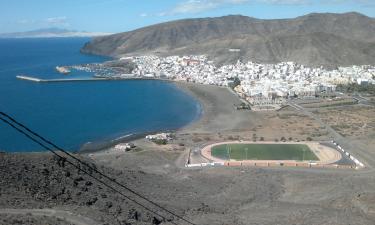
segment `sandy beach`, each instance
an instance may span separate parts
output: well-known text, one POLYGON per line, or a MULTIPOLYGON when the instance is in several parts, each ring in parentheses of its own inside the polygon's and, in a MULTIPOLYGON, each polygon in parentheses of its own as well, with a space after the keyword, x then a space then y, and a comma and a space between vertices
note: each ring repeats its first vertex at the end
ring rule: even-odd
POLYGON ((180 133, 213 133, 236 130, 238 131, 245 130, 254 125, 258 115, 245 110, 236 110, 233 105, 242 103, 238 97, 226 87, 220 87, 216 86, 182 82, 177 82, 176 85, 193 96, 201 103, 203 112, 201 118, 178 131, 180 133))

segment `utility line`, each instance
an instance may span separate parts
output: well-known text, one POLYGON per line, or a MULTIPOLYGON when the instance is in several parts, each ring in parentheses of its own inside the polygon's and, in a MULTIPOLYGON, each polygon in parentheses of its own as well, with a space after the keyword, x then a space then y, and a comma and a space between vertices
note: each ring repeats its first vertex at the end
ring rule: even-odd
POLYGON ((128 187, 123 184, 120 183, 116 180, 101 172, 92 166, 83 161, 67 151, 59 147, 53 143, 30 129, 7 114, 3 112, 0 111, 0 115, 2 115, 26 130, 35 136, 39 138, 50 145, 66 154, 95 172, 109 180, 111 182, 113 182, 123 188, 135 195, 150 203, 159 208, 167 212, 175 217, 180 219, 191 225, 197 225, 192 222, 187 220, 157 203, 140 194, 128 187))
MULTIPOLYGON (((84 162, 70 153, 57 146, 50 141, 49 141, 33 131, 4 112, 0 112, 0 115, 4 116, 14 123, 23 128, 35 136, 69 156, 97 173, 110 181, 115 183, 126 190, 159 208, 168 213, 192 225, 198 225, 187 220, 173 212, 145 197, 108 176, 99 171, 95 168, 84 162)), ((70 164, 99 182, 104 185, 111 189, 120 194, 127 199, 141 206, 147 210, 162 218, 166 220, 166 217, 163 216, 144 205, 130 198, 111 186, 99 179, 95 177, 91 174, 85 170, 81 169, 81 167, 69 161, 64 157, 59 155, 53 150, 19 128, 15 126, 10 122, 0 117, 0 121, 1 120, 19 132, 23 134, 28 138, 33 141, 60 158, 61 159, 65 160, 70 164)), ((177 223, 171 222, 175 225, 177 223)))
MULTIPOLYGON (((58 154, 53 150, 43 144, 25 132, 15 126, 8 121, 0 117, 0 121, 1 120, 13 128, 17 131, 21 133, 34 142, 38 144, 58 157, 72 165, 74 167, 83 172, 100 183, 123 196, 125 198, 140 206, 154 214, 166 220, 167 218, 144 205, 135 200, 132 199, 119 191, 106 183, 98 178, 97 178, 93 176, 88 172, 77 165, 68 160, 64 157, 58 154)), ((178 224, 171 221, 172 224, 178 225, 178 224)))

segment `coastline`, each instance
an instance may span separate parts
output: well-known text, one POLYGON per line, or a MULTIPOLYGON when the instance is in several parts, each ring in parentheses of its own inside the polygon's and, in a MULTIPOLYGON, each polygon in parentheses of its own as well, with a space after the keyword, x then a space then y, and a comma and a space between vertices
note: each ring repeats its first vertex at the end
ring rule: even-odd
MULTIPOLYGON (((77 153, 82 154, 94 153, 103 151, 108 149, 120 143, 127 142, 129 142, 141 139, 150 134, 153 134, 159 132, 157 131, 148 131, 150 132, 146 132, 130 134, 118 137, 117 138, 103 141, 92 142, 88 142, 82 145, 78 151, 77 149, 77 153)), ((166 132, 168 131, 164 131, 162 132, 166 132)))
MULTIPOLYGON (((97 140, 87 141, 82 144, 76 149, 71 151, 78 154, 86 154, 104 151, 115 146, 120 143, 136 141, 137 140, 144 139, 147 135, 164 132, 174 132, 176 133, 181 131, 196 124, 200 124, 203 118, 205 117, 208 106, 207 105, 207 99, 203 98, 201 94, 196 92, 193 87, 198 86, 202 88, 209 85, 204 85, 179 81, 165 80, 160 80, 163 82, 167 82, 171 84, 179 91, 184 93, 190 97, 192 97, 196 104, 197 110, 195 115, 193 119, 186 124, 180 127, 173 129, 168 129, 168 128, 156 130, 151 130, 143 132, 126 134, 126 132, 120 136, 116 136, 109 138, 104 137, 97 140)), ((8 153, 39 153, 44 151, 37 150, 35 151, 20 152, 16 151, 5 151, 8 153)))
MULTIPOLYGON (((172 83, 178 90, 183 92, 193 98, 197 105, 197 113, 194 119, 187 124, 179 128, 173 129, 164 129, 135 133, 129 134, 114 138, 106 140, 90 142, 86 142, 86 143, 80 146, 80 147, 76 152, 80 154, 84 154, 93 153, 104 151, 120 143, 136 141, 144 138, 148 135, 153 134, 164 132, 178 132, 186 128, 194 125, 200 122, 202 118, 205 114, 203 109, 207 108, 207 103, 206 99, 204 99, 198 94, 191 89, 191 85, 201 85, 192 83, 176 81, 166 80, 162 80, 160 81, 172 83)), ((205 86, 204 84, 200 86, 205 86)))
POLYGON ((191 133, 215 133, 237 129, 242 130, 253 124, 253 120, 249 116, 249 112, 235 110, 233 105, 241 103, 240 98, 230 91, 227 87, 223 87, 178 81, 174 81, 173 83, 179 90, 184 92, 194 98, 198 105, 199 111, 195 119, 180 128, 174 129, 165 129, 126 135, 125 136, 106 141, 87 143, 81 146, 81 147, 77 152, 82 154, 100 152, 108 149, 119 143, 136 141, 142 139, 147 135, 162 132, 175 132, 176 134, 191 133))
POLYGON ((196 118, 189 123, 179 128, 144 132, 130 135, 123 138, 118 138, 100 143, 91 143, 91 145, 82 146, 78 153, 92 153, 106 150, 121 142, 130 142, 142 139, 147 135, 162 132, 174 132, 177 134, 209 133, 216 134, 214 133, 243 131, 247 130, 255 124, 258 117, 256 113, 252 113, 248 111, 238 110, 234 110, 234 104, 241 104, 241 99, 226 87, 185 82, 183 81, 174 81, 173 84, 180 90, 193 97, 199 106, 199 113, 196 118))
POLYGON ((233 105, 241 103, 241 99, 226 87, 212 85, 208 85, 181 81, 161 80, 164 82, 168 82, 174 85, 178 91, 183 92, 193 98, 197 105, 197 112, 194 119, 181 127, 174 129, 167 129, 153 130, 144 132, 127 134, 113 138, 104 138, 100 140, 96 140, 82 144, 74 152, 80 154, 86 154, 104 151, 120 143, 138 141, 136 140, 144 139, 146 135, 164 132, 173 132, 177 134, 190 133, 217 133, 221 132, 245 129, 245 127, 252 123, 252 121, 249 116, 249 112, 235 110, 233 105))
POLYGON ((199 119, 177 130, 177 133, 213 133, 237 130, 246 130, 249 126, 253 125, 257 116, 253 112, 251 116, 249 111, 239 110, 234 109, 234 105, 242 102, 240 98, 232 92, 226 87, 222 87, 218 86, 184 82, 175 82, 178 87, 192 96, 200 102, 202 109, 201 108, 202 113, 199 119))

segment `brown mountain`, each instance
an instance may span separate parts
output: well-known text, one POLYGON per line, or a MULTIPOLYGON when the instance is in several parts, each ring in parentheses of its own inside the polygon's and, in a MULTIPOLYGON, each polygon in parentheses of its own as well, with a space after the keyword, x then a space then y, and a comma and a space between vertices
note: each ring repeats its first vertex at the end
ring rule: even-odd
POLYGON ((215 18, 189 19, 163 23, 131 31, 103 37, 97 37, 83 47, 82 52, 104 55, 115 56, 149 54, 165 55, 206 54, 218 63, 227 63, 236 61, 237 59, 248 60, 265 63, 273 63, 283 61, 293 61, 308 65, 322 65, 326 66, 345 65, 375 64, 375 19, 356 13, 335 14, 329 13, 320 14, 315 13, 291 19, 262 20, 244 16, 234 15, 215 18), (240 52, 230 52, 229 49, 240 49, 240 52))

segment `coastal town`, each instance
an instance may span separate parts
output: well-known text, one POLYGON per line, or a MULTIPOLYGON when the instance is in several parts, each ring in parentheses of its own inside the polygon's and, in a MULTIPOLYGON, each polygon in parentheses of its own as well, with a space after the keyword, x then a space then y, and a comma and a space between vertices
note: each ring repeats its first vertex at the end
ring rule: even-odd
POLYGON ((138 56, 124 57, 103 63, 97 63, 58 67, 62 72, 74 70, 89 72, 94 74, 93 78, 63 79, 56 79, 44 80, 27 76, 18 76, 16 78, 38 82, 83 81, 119 80, 130 79, 155 79, 227 87, 239 96, 243 103, 236 109, 269 110, 276 110, 287 104, 288 100, 299 99, 310 100, 319 97, 328 97, 337 100, 348 100, 336 87, 341 86, 356 85, 364 87, 375 84, 375 66, 369 65, 355 65, 348 67, 337 67, 333 69, 328 69, 322 66, 318 67, 310 67, 293 62, 282 62, 275 64, 264 64, 252 62, 242 62, 238 60, 235 64, 219 65, 204 55, 174 56, 163 57, 152 55, 138 56))
MULTIPOLYGON (((233 87, 236 93, 245 100, 253 105, 266 104, 282 104, 286 99, 295 97, 302 98, 312 98, 323 94, 328 95, 336 91, 336 86, 356 83, 360 85, 375 84, 375 67, 365 65, 361 66, 343 67, 339 67, 333 70, 329 70, 322 67, 312 68, 292 62, 283 62, 276 64, 263 64, 251 62, 242 62, 238 61, 236 64, 217 66, 205 56, 171 56, 167 57, 149 56, 123 57, 119 60, 130 60, 136 65, 133 71, 133 77, 154 78, 182 81, 204 84, 233 87)), ((117 75, 118 78, 129 78, 129 74, 117 75)))

